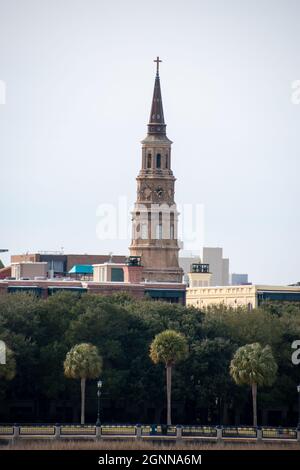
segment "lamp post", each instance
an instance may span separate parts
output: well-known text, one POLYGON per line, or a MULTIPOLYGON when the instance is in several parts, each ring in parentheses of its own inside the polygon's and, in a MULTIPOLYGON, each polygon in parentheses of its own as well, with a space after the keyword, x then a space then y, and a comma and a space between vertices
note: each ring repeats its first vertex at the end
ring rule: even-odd
POLYGON ((96 426, 99 427, 101 426, 100 415, 100 399, 101 395, 102 381, 100 380, 98 380, 97 385, 97 417, 96 426))
POLYGON ((217 409, 219 425, 221 426, 222 424, 222 420, 221 403, 221 397, 216 397, 215 401, 216 405, 216 409, 217 409))
POLYGON ((298 428, 300 431, 300 385, 297 386, 298 398, 298 428))

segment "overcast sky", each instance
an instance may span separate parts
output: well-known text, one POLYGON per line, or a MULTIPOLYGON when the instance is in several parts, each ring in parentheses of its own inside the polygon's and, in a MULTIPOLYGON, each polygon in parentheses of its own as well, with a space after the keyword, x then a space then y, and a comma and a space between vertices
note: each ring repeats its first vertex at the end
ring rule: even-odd
POLYGON ((1 163, 0 206, 0 248, 9 248, 11 254, 40 250, 59 250, 63 246, 65 252, 126 254, 130 240, 99 240, 97 233, 97 208, 104 203, 117 204, 120 197, 126 197, 130 205, 137 195, 135 178, 141 165, 140 141, 145 136, 153 88, 155 70, 154 57, 161 55, 161 82, 168 137, 173 141, 173 170, 176 177, 176 201, 181 204, 204 204, 203 226, 206 246, 222 246, 232 272, 248 272, 252 282, 284 284, 300 280, 300 254, 299 243, 300 105, 291 104, 291 83, 300 79, 300 0, 105 0, 0 0, 0 79, 6 83, 6 104, 0 106, 0 159, 1 163))

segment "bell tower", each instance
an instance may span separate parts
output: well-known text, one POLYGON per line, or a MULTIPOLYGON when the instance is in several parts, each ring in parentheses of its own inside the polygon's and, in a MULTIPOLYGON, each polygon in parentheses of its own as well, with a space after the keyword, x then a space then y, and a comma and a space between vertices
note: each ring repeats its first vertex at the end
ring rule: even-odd
POLYGON ((142 165, 137 179, 137 198, 132 215, 132 239, 130 250, 130 256, 140 256, 143 267, 144 280, 151 282, 174 282, 181 283, 183 272, 178 263, 179 246, 177 236, 178 213, 174 198, 174 191, 175 179, 171 167, 171 143, 166 134, 166 126, 164 118, 159 72, 159 66, 161 61, 158 56, 155 61, 157 66, 152 103, 147 136, 142 142, 142 165))

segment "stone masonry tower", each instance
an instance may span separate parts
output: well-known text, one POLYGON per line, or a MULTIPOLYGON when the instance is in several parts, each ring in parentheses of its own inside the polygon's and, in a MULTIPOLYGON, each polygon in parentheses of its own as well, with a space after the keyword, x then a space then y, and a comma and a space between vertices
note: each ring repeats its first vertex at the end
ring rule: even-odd
POLYGON ((147 136, 142 142, 142 166, 137 178, 137 198, 132 215, 132 240, 130 251, 130 256, 140 256, 143 267, 143 277, 145 281, 154 282, 182 282, 183 272, 178 263, 178 257, 179 247, 177 237, 178 212, 174 200, 174 192, 175 178, 171 169, 171 142, 166 135, 166 125, 164 119, 159 72, 159 65, 160 61, 158 57, 155 61, 157 66, 152 103, 147 136))

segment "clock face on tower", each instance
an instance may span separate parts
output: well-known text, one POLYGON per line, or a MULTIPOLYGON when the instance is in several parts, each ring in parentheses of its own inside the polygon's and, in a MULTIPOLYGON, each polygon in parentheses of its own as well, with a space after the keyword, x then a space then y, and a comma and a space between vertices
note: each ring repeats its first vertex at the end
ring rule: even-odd
POLYGON ((158 181, 150 181, 146 179, 139 182, 138 189, 138 201, 157 202, 165 202, 169 204, 174 203, 174 182, 170 182, 172 181, 162 183, 158 181))
POLYGON ((157 187, 155 190, 155 194, 156 194, 158 198, 162 198, 164 193, 163 188, 161 187, 157 187))

